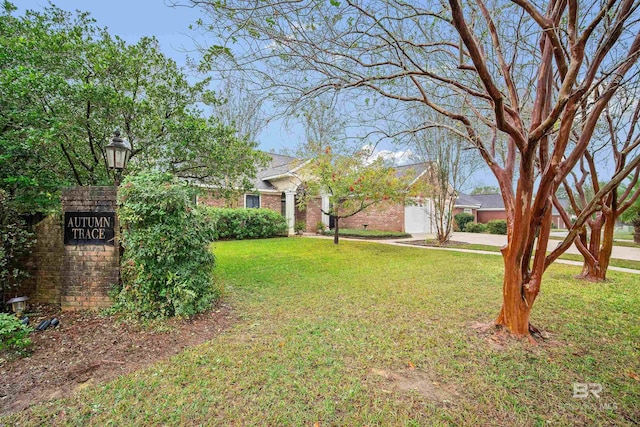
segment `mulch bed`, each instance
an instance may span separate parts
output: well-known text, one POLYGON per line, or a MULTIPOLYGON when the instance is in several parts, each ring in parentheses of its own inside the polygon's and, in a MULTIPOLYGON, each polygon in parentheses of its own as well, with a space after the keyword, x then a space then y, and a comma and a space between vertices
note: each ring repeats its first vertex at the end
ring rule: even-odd
POLYGON ((235 321, 234 313, 228 305, 221 303, 208 312, 188 320, 172 319, 165 321, 162 327, 151 328, 118 321, 114 316, 106 316, 90 311, 61 312, 57 306, 47 305, 34 306, 30 310, 31 325, 35 328, 41 320, 55 317, 60 320, 59 326, 30 334, 33 342, 30 356, 9 360, 0 355, 0 415, 26 409, 32 405, 68 396, 90 384, 103 382, 145 367, 181 352, 186 348, 203 343, 215 337, 235 321))

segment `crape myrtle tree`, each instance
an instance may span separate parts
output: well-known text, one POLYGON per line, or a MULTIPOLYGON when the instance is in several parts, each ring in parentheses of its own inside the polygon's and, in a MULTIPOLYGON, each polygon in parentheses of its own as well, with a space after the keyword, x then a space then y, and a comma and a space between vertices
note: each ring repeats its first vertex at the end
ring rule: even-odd
MULTIPOLYGON (((578 237, 574 243, 585 259, 580 277, 592 281, 605 281, 612 251, 616 221, 626 211, 634 205, 640 195, 640 186, 636 186, 640 172, 640 166, 635 167, 625 182, 611 187, 607 192, 601 192, 601 187, 607 185, 604 177, 608 170, 602 166, 612 161, 610 174, 617 175, 631 162, 640 155, 640 105, 636 86, 629 90, 625 88, 619 90, 611 104, 606 106, 601 118, 601 125, 596 130, 590 146, 579 161, 579 169, 569 175, 563 182, 563 188, 569 201, 569 206, 575 215, 580 215, 596 193, 600 194, 598 201, 599 210, 588 216, 585 221, 586 227, 577 229, 578 237)), ((555 197, 554 202, 565 223, 570 225, 571 217, 555 197)))
POLYGON ((171 172, 181 177, 205 183, 220 189, 223 197, 247 184, 263 156, 256 151, 255 142, 237 135, 235 130, 214 117, 205 117, 199 108, 218 102, 206 79, 193 83, 176 63, 161 53, 157 40, 144 37, 132 45, 100 28, 86 12, 69 13, 53 6, 16 16, 12 4, 4 3, 0 17, 0 85, 2 92, 0 115, 0 141, 2 148, 0 171, 3 188, 14 197, 21 197, 38 205, 59 200, 54 193, 66 185, 104 185, 114 182, 105 162, 105 148, 115 128, 120 128, 132 149, 129 171, 151 169, 171 172))
POLYGON ((567 238, 547 255, 554 193, 587 151, 596 124, 617 91, 636 77, 640 41, 638 0, 613 0, 606 2, 581 2, 577 0, 553 0, 538 2, 524 0, 422 1, 287 1, 258 3, 230 0, 224 2, 191 1, 209 13, 209 29, 215 39, 206 57, 218 67, 235 66, 287 106, 330 90, 347 97, 376 96, 400 103, 418 104, 458 123, 498 181, 504 202, 508 226, 508 243, 502 250, 504 262, 503 303, 495 324, 505 326, 514 336, 533 337, 529 318, 541 286, 544 271, 567 249, 590 214, 597 210, 600 197, 623 179, 637 164, 631 162, 602 188, 582 211, 567 238), (570 139, 577 127, 581 130, 576 141, 570 139), (504 146, 504 160, 495 155, 504 146), (437 86, 439 96, 432 96, 437 86))
POLYGON ((334 151, 329 147, 311 143, 310 148, 315 145, 315 152, 304 169, 304 173, 308 178, 304 180, 303 189, 298 198, 300 207, 306 207, 311 200, 317 199, 318 195, 327 195, 329 200, 328 207, 321 212, 334 218, 334 243, 339 244, 339 220, 353 216, 375 205, 386 203, 398 203, 402 204, 421 187, 417 184, 413 185, 416 177, 410 172, 399 174, 396 169, 385 163, 383 158, 379 157, 371 162, 371 152, 367 149, 359 150, 351 154, 346 154, 334 151))
POLYGON ((438 118, 435 112, 427 110, 422 112, 418 111, 408 121, 421 120, 413 126, 417 130, 409 134, 414 157, 429 164, 429 180, 430 184, 428 194, 433 201, 433 209, 428 213, 436 229, 436 238, 440 244, 446 244, 450 239, 453 229, 453 213, 458 193, 473 173, 477 171, 482 163, 475 150, 470 150, 472 146, 456 127, 454 123, 447 123, 447 119, 438 118))
POLYGON ((416 177, 412 171, 400 173, 382 157, 373 155, 372 147, 361 142, 359 147, 354 147, 349 143, 345 129, 347 124, 329 96, 310 101, 300 113, 305 130, 306 142, 296 151, 299 157, 309 159, 301 169, 300 178, 302 183, 298 198, 298 204, 302 209, 321 195, 328 196, 328 206, 321 208, 322 213, 334 218, 334 243, 339 244, 339 234, 340 220, 353 216, 375 205, 387 203, 405 203, 409 197, 424 188, 422 181, 414 182, 416 177))

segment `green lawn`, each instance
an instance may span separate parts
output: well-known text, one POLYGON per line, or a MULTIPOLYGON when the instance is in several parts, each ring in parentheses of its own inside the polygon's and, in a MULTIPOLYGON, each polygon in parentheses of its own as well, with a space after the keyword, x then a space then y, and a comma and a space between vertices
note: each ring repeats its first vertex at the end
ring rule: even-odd
MULTIPOLYGON (((634 232, 632 231, 617 231, 615 232, 614 233, 614 239, 620 240, 633 240, 634 232)), ((563 229, 557 229, 552 231, 556 232, 560 231, 564 232, 566 232, 569 230, 563 229)))
POLYGON ((500 257, 384 245, 370 242, 343 241, 336 247, 329 239, 280 239, 215 243, 217 279, 225 284, 225 297, 241 320, 214 340, 146 370, 85 389, 69 400, 57 401, 11 417, 0 418, 0 425, 101 425, 342 426, 435 426, 636 425, 640 420, 640 358, 640 276, 611 272, 607 284, 583 283, 573 279, 579 268, 557 265, 548 272, 531 320, 552 337, 539 347, 515 340, 500 344, 478 333, 470 325, 494 319, 500 308, 502 261, 500 257), (573 383, 598 383, 604 388, 599 398, 573 398, 573 383))
POLYGON ((633 240, 634 234, 633 232, 625 232, 619 231, 614 233, 614 239, 633 240))

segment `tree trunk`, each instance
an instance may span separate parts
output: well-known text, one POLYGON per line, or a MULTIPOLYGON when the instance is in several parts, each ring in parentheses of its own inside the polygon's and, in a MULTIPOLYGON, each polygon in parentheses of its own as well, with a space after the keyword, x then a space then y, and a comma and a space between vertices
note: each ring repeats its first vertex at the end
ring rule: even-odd
MULTIPOLYGON (((521 181, 516 191, 514 200, 519 202, 513 205, 513 215, 508 215, 508 243, 502 250, 504 265, 503 294, 503 304, 495 323, 506 328, 514 337, 527 337, 533 341, 531 331, 536 330, 530 326, 530 314, 540 289, 541 280, 545 270, 546 250, 551 230, 551 205, 550 198, 542 198, 542 189, 534 200, 532 197, 533 179, 521 181)), ((522 176, 532 175, 533 166, 532 157, 524 157, 523 165, 530 167, 520 171, 522 176)))
POLYGON ((339 218, 340 217, 336 216, 334 218, 334 244, 339 244, 339 218))
POLYGON ((588 244, 589 254, 584 254, 584 261, 582 273, 577 277, 587 280, 597 282, 606 280, 606 275, 610 261, 613 244, 613 237, 615 229, 615 215, 611 212, 599 212, 600 218, 589 223, 591 231, 589 245, 588 244))
POLYGON ((499 315, 495 322, 498 325, 506 327, 512 335, 519 337, 530 336, 529 321, 532 306, 523 298, 523 279, 518 266, 512 264, 509 268, 505 261, 505 270, 503 286, 503 304, 499 315))

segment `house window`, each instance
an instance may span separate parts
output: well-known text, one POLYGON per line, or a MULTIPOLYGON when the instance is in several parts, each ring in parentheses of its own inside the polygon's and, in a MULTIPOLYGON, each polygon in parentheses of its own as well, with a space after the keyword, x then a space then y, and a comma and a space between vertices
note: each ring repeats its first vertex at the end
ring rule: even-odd
POLYGON ((245 207, 248 208, 260 208, 260 196, 258 195, 246 195, 245 202, 245 207))
POLYGON ((464 213, 468 214, 472 214, 472 209, 470 208, 464 208, 464 213))

